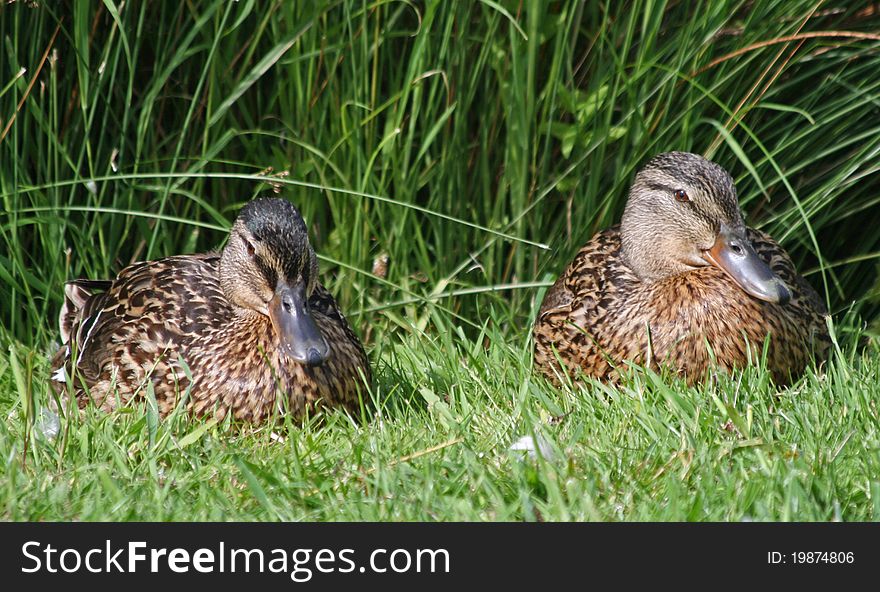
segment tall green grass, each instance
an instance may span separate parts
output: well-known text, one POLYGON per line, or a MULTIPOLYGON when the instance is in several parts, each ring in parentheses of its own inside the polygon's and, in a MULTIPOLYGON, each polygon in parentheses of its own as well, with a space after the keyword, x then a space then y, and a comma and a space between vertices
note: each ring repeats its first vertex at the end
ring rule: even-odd
MULTIPOLYGON (((464 288, 524 284, 491 298, 508 300, 520 324, 527 324, 536 292, 531 283, 548 281, 594 231, 618 219, 634 169, 651 154, 671 148, 706 152, 734 173, 748 220, 779 237, 837 313, 852 306, 868 320, 876 316, 878 302, 863 298, 876 281, 880 217, 878 40, 829 35, 747 49, 782 36, 825 31, 877 32, 880 18, 858 12, 862 4, 710 2, 700 6, 643 2, 608 6, 576 2, 349 2, 151 2, 117 5, 112 2, 79 2, 68 5, 14 3, 0 13, 6 57, 0 65, 0 114, 7 132, 0 145, 0 179, 4 209, 0 227, 0 317, 11 336, 34 345, 53 337, 62 281, 75 275, 108 276, 131 260, 218 247, 239 205, 255 195, 276 189, 303 208, 335 290, 351 312, 365 311, 413 297, 431 297, 474 323, 481 295, 442 296, 464 288), (371 276, 372 261, 385 254, 389 260, 386 282, 371 276), (727 54, 745 49, 739 56, 714 63, 727 54)), ((398 306, 359 315, 356 322, 377 332, 424 326, 430 306, 398 306)))
MULTIPOLYGON (((334 443, 350 437, 364 464, 377 441, 396 459, 461 436, 467 451, 421 474, 454 490, 452 504, 426 498, 426 512, 342 513, 349 517, 532 517, 527 494, 539 480, 554 517, 650 517, 651 483, 629 491, 621 483, 639 474, 638 460, 604 468, 590 495, 618 487, 619 503, 564 510, 569 494, 547 491, 544 472, 507 481, 479 458, 559 407, 558 393, 529 376, 528 331, 544 289, 592 233, 618 220, 634 170, 653 153, 672 149, 704 152, 733 173, 748 222, 777 237, 830 306, 846 356, 833 383, 859 418, 850 436, 876 446, 870 404, 877 391, 859 392, 877 373, 874 347, 863 364, 855 349, 880 336, 880 202, 880 14, 859 2, 632 2, 518 1, 126 2, 16 3, 0 7, 0 200, 0 411, 12 414, 0 450, 20 458, 22 441, 48 476, 33 480, 30 501, 69 471, 90 473, 95 463, 109 476, 63 491, 48 515, 158 517, 161 487, 150 510, 126 514, 105 506, 64 508, 65 496, 122 479, 119 500, 137 499, 140 470, 158 471, 161 454, 127 462, 118 447, 140 428, 139 419, 99 420, 98 436, 76 423, 69 427, 76 454, 43 450, 30 433, 29 401, 45 394, 46 356, 56 341, 63 282, 73 277, 108 277, 133 260, 218 248, 239 207, 256 195, 276 192, 298 204, 307 219, 325 279, 370 349, 391 427, 349 427, 327 437, 334 443), (505 512, 457 513, 461 472, 470 472, 486 505, 505 500, 505 512), (456 432, 462 414, 475 418, 476 441, 456 432), (406 435, 406 428, 438 437, 406 435)), ((584 392, 569 443, 593 436, 604 456, 635 421, 645 432, 631 443, 650 462, 695 447, 708 473, 741 454, 696 444, 722 441, 713 430, 728 418, 703 390, 686 394, 706 403, 710 424, 694 418, 688 447, 669 441, 649 453, 643 448, 669 418, 644 419, 642 403, 606 409, 584 392), (612 426, 597 436, 591 422, 607 420, 612 426)), ((792 517, 775 488, 788 480, 783 450, 771 447, 774 463, 750 454, 725 495, 707 497, 704 509, 656 514, 665 517, 792 517), (772 494, 761 511, 710 506, 735 499, 751 471, 762 465, 772 494)), ((341 494, 331 486, 335 453, 327 453, 324 492, 312 510, 285 514, 267 507, 258 493, 247 499, 261 508, 239 514, 200 489, 201 517, 333 517, 326 505, 341 494)), ((837 513, 852 520, 876 516, 872 456, 862 464, 846 459, 846 492, 859 500, 837 513)), ((221 440, 211 440, 185 462, 211 473, 211 458, 251 486, 249 463, 232 459, 221 440)), ((818 422, 810 444, 818 450, 835 421, 818 406, 806 415, 818 422)), ((772 401, 766 400, 764 440, 781 437, 772 401)), ((815 520, 835 517, 830 493, 811 506, 815 520)), ((305 431, 309 454, 320 454, 321 427, 305 431)), ((832 387, 815 382, 804 405, 818 404, 832 387)), ((11 501, 29 469, 6 476, 11 501)), ((400 475, 378 467, 368 475, 389 477, 383 496, 400 475)), ((259 438, 238 444, 257 455, 267 442, 259 438)), ((15 505, 8 517, 41 516, 15 505)), ((298 484, 317 477, 299 467, 298 484)), ((696 491, 679 482, 682 501, 696 491)))

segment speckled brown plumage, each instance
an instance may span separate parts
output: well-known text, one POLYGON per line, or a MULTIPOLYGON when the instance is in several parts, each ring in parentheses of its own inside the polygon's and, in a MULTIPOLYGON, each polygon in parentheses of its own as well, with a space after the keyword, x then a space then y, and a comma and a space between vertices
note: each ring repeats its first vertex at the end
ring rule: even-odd
MULTIPOLYGON (((357 414, 360 394, 367 400, 365 385, 371 383, 370 367, 363 348, 327 290, 314 279, 307 307, 330 350, 321 364, 298 363, 284 351, 269 315, 232 303, 222 284, 221 254, 198 254, 172 257, 134 264, 121 270, 114 281, 77 280, 66 284, 66 304, 60 319, 63 345, 54 361, 56 389, 69 391, 82 407, 90 401, 108 412, 143 394, 151 387, 163 416, 175 408, 182 394, 191 387, 187 406, 195 415, 215 415, 221 419, 231 412, 236 419, 259 423, 275 411, 299 416, 319 405, 342 405, 357 414), (193 380, 189 381, 180 361, 186 364, 193 380)), ((279 252, 271 236, 263 238, 270 245, 261 260, 258 252, 252 265, 265 264, 282 275, 289 255, 279 252)), ((304 267, 290 267, 290 278, 300 277, 304 267)), ((270 284, 265 292, 267 301, 276 287, 270 284)), ((272 272, 254 276, 271 278, 272 272)), ((257 240, 248 232, 249 241, 257 240)))
POLYGON ((534 327, 536 369, 556 383, 560 377, 559 358, 571 375, 582 374, 608 381, 616 381, 626 360, 656 368, 664 365, 693 382, 702 379, 713 365, 729 371, 761 356, 766 336, 770 336, 766 363, 776 383, 785 384, 800 375, 813 358, 824 359, 830 342, 825 321, 826 309, 814 289, 797 273, 787 253, 767 234, 747 227, 746 236, 763 262, 784 282, 791 294, 787 302, 768 302, 752 296, 716 266, 697 267, 647 282, 636 274, 621 253, 621 229, 619 225, 597 234, 586 244, 546 294, 534 327))

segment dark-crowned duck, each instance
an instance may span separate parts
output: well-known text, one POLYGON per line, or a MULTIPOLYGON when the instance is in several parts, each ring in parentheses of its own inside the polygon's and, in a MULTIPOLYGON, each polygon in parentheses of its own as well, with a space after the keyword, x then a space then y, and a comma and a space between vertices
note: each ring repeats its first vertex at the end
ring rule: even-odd
POLYGON ((63 345, 53 360, 53 384, 57 392, 70 393, 83 408, 89 401, 108 411, 145 395, 151 388, 163 416, 170 412, 189 388, 188 409, 196 415, 232 416, 242 421, 259 422, 276 412, 299 416, 320 406, 343 406, 356 413, 371 381, 370 367, 362 346, 332 297, 319 281, 316 255, 309 242, 306 225, 296 208, 286 200, 274 198, 253 200, 240 211, 222 253, 182 255, 129 265, 111 281, 77 280, 65 284, 65 301, 59 318, 63 345))

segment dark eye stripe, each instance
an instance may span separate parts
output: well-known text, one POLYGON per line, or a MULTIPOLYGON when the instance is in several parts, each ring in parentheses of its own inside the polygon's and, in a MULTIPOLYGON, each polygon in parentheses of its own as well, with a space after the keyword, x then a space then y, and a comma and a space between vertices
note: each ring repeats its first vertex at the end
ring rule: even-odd
POLYGON ((671 188, 664 184, 651 182, 645 184, 649 190, 657 192, 663 192, 670 191, 671 188))
POLYGON ((254 259, 268 285, 274 288, 277 284, 278 276, 273 266, 269 265, 264 258, 258 256, 254 259))

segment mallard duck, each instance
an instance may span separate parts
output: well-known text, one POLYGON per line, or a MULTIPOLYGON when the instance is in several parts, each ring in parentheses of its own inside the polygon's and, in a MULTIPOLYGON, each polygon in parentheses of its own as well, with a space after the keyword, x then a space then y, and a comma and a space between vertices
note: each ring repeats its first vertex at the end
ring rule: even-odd
POLYGON ((732 370, 760 357, 768 335, 767 367, 776 383, 782 385, 796 379, 813 359, 823 360, 830 344, 826 321, 827 311, 815 290, 798 274, 788 254, 771 237, 744 224, 732 178, 722 167, 696 154, 673 152, 656 155, 638 172, 631 187, 621 223, 593 236, 546 294, 533 329, 535 345, 534 362, 537 369, 557 385, 566 372, 572 378, 580 374, 611 382, 617 381, 626 361, 657 368, 665 366, 692 383, 702 380, 710 369, 732 370))
POLYGON ((222 253, 182 255, 133 264, 121 270, 113 281, 77 280, 65 284, 65 301, 59 318, 62 345, 53 362, 53 381, 57 392, 67 391, 83 408, 89 400, 107 412, 143 395, 151 388, 163 417, 176 407, 180 397, 190 388, 187 408, 196 415, 213 415, 221 419, 230 413, 238 420, 258 423, 277 411, 299 417, 318 406, 342 405, 357 414, 360 394, 366 401, 366 386, 371 380, 370 367, 363 348, 330 293, 319 283, 317 257, 309 242, 306 225, 296 208, 286 200, 274 198, 252 200, 241 209, 222 253))

